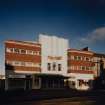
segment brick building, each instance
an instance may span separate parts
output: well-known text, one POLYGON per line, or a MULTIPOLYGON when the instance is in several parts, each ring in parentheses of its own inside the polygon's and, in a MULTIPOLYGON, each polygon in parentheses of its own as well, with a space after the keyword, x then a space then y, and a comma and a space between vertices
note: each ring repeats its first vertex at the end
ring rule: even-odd
MULTIPOLYGON (((13 89, 18 87, 19 88, 30 88, 31 84, 33 84, 32 87, 33 88, 38 88, 36 87, 35 87, 31 80, 32 76, 34 77, 35 72, 36 73, 40 73, 41 71, 41 45, 37 43, 19 41, 9 40, 5 42, 5 57, 6 73, 6 89, 10 88, 12 89, 13 87, 13 89)), ((37 78, 36 79, 37 81, 37 78)))
POLYGON ((95 66, 96 72, 95 70, 95 75, 94 88, 103 89, 105 89, 105 54, 95 53, 94 54, 94 60, 95 66))
POLYGON ((103 69, 105 69, 105 54, 95 53, 94 52, 94 57, 95 69, 96 69, 95 73, 95 77, 101 76, 100 75, 100 70, 101 72, 100 68, 101 60, 103 61, 103 69))
POLYGON ((9 40, 5 41, 5 75, 6 73, 5 88, 6 90, 11 89, 25 89, 23 90, 30 89, 41 89, 41 88, 45 89, 49 89, 54 88, 52 89, 64 88, 65 86, 65 81, 67 81, 69 87, 75 89, 81 90, 85 90, 92 89, 93 85, 93 80, 99 76, 100 74, 100 60, 103 60, 104 64, 104 69, 105 67, 105 55, 103 54, 94 53, 94 52, 88 50, 88 48, 83 49, 79 50, 75 49, 69 49, 69 47, 68 40, 66 39, 54 36, 50 36, 41 34, 39 36, 39 40, 36 42, 9 40))
POLYGON ((6 77, 5 88, 6 90, 10 89, 14 89, 23 88, 24 90, 27 89, 31 89, 50 88, 64 88, 64 79, 66 79, 67 71, 67 57, 68 41, 65 39, 53 36, 45 36, 41 34, 39 37, 39 41, 37 42, 31 42, 19 41, 11 40, 5 41, 5 63, 6 77), (61 45, 62 43, 62 47, 61 45))
POLYGON ((79 90, 86 90, 92 88, 92 82, 94 79, 94 70, 95 72, 94 68, 93 55, 94 53, 90 51, 86 50, 88 51, 86 51, 82 49, 83 50, 72 49, 68 49, 68 75, 70 76, 69 83, 69 84, 71 88, 75 88, 79 90))

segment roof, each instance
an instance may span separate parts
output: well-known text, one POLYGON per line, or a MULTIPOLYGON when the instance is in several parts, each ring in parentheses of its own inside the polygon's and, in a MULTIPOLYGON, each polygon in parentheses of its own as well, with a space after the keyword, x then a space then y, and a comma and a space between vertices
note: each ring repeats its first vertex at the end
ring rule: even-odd
POLYGON ((48 78, 59 78, 66 79, 70 77, 59 74, 50 74, 42 73, 40 74, 34 74, 37 76, 45 78, 47 77, 48 78))
POLYGON ((18 44, 31 45, 36 45, 41 46, 41 44, 37 42, 33 41, 25 41, 13 40, 6 40, 5 43, 14 43, 18 44))
POLYGON ((105 59, 105 54, 98 53, 94 53, 94 56, 97 57, 104 57, 105 59))
POLYGON ((95 52, 83 50, 75 49, 68 49, 68 52, 75 52, 84 53, 88 53, 91 54, 89 53, 93 54, 95 52))

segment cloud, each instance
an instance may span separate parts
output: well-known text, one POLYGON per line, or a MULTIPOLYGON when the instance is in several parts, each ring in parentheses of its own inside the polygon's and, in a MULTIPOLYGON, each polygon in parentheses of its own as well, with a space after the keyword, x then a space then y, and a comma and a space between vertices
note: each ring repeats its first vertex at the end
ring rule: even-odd
POLYGON ((80 42, 83 44, 91 45, 92 44, 96 44, 98 42, 104 42, 105 40, 105 27, 100 27, 102 28, 98 28, 94 30, 85 37, 80 39, 80 42))

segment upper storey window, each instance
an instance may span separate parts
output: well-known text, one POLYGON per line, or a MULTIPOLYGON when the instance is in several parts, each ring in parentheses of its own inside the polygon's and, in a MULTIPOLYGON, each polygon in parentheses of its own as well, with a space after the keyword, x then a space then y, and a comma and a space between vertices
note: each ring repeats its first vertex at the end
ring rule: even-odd
POLYGON ((33 55, 33 51, 31 50, 27 50, 27 54, 33 55))
POLYGON ((23 49, 15 48, 6 48, 6 52, 11 53, 23 54, 36 55, 41 55, 40 51, 27 50, 23 49))
POLYGON ((77 60, 77 56, 74 56, 74 60, 77 60))
POLYGON ((69 57, 67 58, 70 60, 74 60, 74 56, 72 55, 69 57))
POLYGON ((48 63, 47 66, 47 68, 50 72, 51 68, 51 63, 48 63))
POLYGON ((76 57, 79 59, 77 60, 82 60, 82 57, 80 56, 76 57))
POLYGON ((13 48, 6 48, 6 52, 11 53, 13 53, 13 48))
POLYGON ((20 53, 20 50, 18 48, 14 48, 14 53, 20 53))
POLYGON ((62 67, 61 68, 61 64, 58 64, 58 71, 61 71, 62 67))
POLYGON ((40 55, 40 51, 33 51, 33 55, 40 55))
POLYGON ((82 60, 82 57, 80 56, 74 56, 74 60, 82 60))
POLYGON ((53 65, 53 69, 55 72, 56 68, 56 63, 54 61, 53 65))
POLYGON ((86 62, 87 61, 90 61, 90 58, 89 57, 85 57, 86 62))
POLYGON ((93 61, 93 59, 89 57, 77 56, 71 56, 71 58, 69 59, 74 60, 80 61, 78 60, 89 61, 93 61))
POLYGON ((26 50, 22 49, 21 50, 21 54, 26 54, 26 50))
POLYGON ((7 59, 6 64, 8 64, 14 66, 18 66, 31 67, 40 67, 40 63, 29 62, 17 61, 8 61, 7 59))
POLYGON ((82 66, 81 69, 84 70, 85 70, 85 66, 82 66))

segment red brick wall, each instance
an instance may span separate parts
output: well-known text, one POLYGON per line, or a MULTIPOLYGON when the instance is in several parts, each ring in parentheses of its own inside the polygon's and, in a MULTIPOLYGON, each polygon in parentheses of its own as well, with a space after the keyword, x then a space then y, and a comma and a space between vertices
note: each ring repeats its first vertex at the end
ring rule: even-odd
MULTIPOLYGON (((94 63, 91 61, 86 61, 85 58, 87 57, 91 59, 93 58, 93 55, 88 53, 88 50, 87 53, 82 52, 84 51, 76 51, 78 52, 73 51, 75 52, 71 51, 73 52, 68 51, 68 67, 72 66, 76 66, 80 67, 78 66, 92 67, 94 66, 94 63), (77 60, 71 59, 71 56, 81 56, 82 58, 82 60, 77 60)), ((93 74, 94 72, 95 71, 91 69, 87 70, 79 70, 78 68, 78 70, 74 68, 75 69, 70 69, 69 67, 68 72, 69 73, 76 73, 89 74, 93 74)))
MULTIPOLYGON (((33 43, 26 43, 22 42, 18 43, 19 42, 10 43, 14 41, 6 41, 5 44, 5 62, 10 61, 14 61, 29 62, 41 64, 41 55, 36 55, 24 54, 10 53, 6 52, 6 48, 15 48, 27 50, 35 51, 39 51, 41 54, 41 45, 36 43, 37 44, 33 43)), ((27 72, 32 71, 41 71, 41 68, 39 67, 32 67, 18 66, 13 66, 13 70, 16 71, 22 71, 20 70, 25 71, 29 71, 27 72)), ((7 67, 6 67, 7 69, 9 68, 7 67)))

